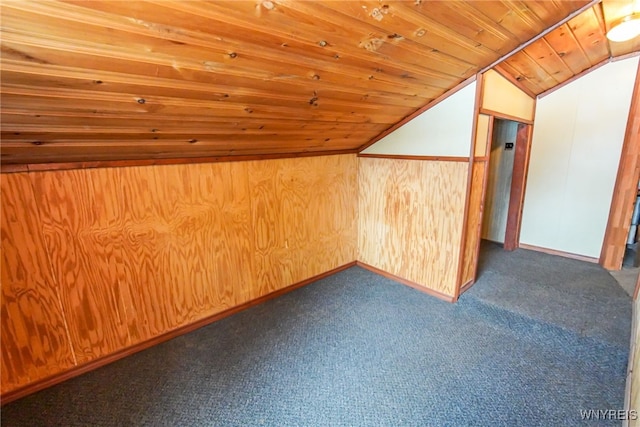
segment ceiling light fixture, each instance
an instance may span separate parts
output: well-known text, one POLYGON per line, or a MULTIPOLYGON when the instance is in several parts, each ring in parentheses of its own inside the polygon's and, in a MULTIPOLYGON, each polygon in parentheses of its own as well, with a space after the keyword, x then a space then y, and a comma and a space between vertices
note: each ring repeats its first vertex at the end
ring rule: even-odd
POLYGON ((624 17, 620 20, 611 28, 607 34, 608 39, 614 42, 622 42, 630 40, 640 35, 640 13, 634 13, 624 17))

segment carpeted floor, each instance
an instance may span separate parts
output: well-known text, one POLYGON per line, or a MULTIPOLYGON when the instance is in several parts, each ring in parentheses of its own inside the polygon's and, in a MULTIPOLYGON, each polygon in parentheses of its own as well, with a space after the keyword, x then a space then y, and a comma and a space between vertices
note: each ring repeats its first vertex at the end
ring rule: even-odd
POLYGON ((627 247, 623 260, 622 269, 617 271, 608 271, 614 277, 627 293, 631 296, 634 294, 638 276, 640 273, 640 267, 635 267, 636 253, 638 249, 638 244, 627 245, 627 247))
MULTIPOLYGON (((607 272, 592 265, 522 250, 509 253, 485 244, 480 281, 454 305, 355 267, 203 328, 3 407, 1 424, 7 426, 258 426, 378 426, 530 426, 585 425, 579 410, 623 408, 632 301, 607 272)), ((600 420, 586 425, 620 425, 600 420)))

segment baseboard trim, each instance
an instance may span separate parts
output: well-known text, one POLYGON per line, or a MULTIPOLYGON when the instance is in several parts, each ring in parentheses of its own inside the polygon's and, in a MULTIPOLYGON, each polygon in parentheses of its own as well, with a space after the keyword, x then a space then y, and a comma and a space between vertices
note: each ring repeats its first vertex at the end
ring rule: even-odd
POLYGON ((454 297, 445 294, 425 287, 415 282, 408 280, 372 266, 367 264, 360 261, 356 261, 356 265, 377 274, 390 279, 401 283, 405 285, 437 298, 451 303, 455 302, 454 297))
POLYGON ((288 286, 260 297, 189 324, 167 332, 147 340, 75 367, 2 394, 0 400, 1 405, 9 403, 18 399, 106 365, 169 340, 188 333, 222 319, 285 294, 354 266, 356 265, 356 260, 336 268, 288 286))
POLYGON ((472 287, 476 282, 474 279, 470 279, 469 281, 462 285, 459 294, 461 295, 472 287))
POLYGON ((530 250, 549 254, 578 260, 598 264, 600 260, 597 258, 580 255, 562 251, 540 247, 532 245, 524 244, 519 244, 518 248, 530 250))

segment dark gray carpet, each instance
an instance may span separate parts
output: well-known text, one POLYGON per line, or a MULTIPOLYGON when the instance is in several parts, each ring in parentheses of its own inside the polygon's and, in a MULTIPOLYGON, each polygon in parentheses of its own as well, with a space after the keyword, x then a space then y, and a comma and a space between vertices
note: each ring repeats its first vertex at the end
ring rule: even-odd
MULTIPOLYGON (((272 425, 277 426, 401 426, 528 426, 583 425, 580 409, 622 409, 628 352, 631 299, 617 298, 618 284, 590 278, 585 292, 576 281, 581 271, 595 272, 591 264, 572 263, 553 257, 561 268, 554 282, 551 274, 526 262, 540 254, 488 250, 480 282, 454 306, 356 267, 158 346, 2 407, 2 426, 189 426, 193 425, 240 426, 272 425), (500 258, 523 257, 522 271, 502 271, 500 258), (517 288, 520 299, 531 301, 530 307, 518 302, 504 287, 517 288), (563 294, 563 306, 554 305, 556 292, 563 294), (557 314, 555 310, 571 310, 573 315, 557 314), (533 273, 532 282, 522 278, 533 273)), ((552 260, 541 262, 552 269, 552 260)), ((600 420, 590 425, 608 425, 600 420)))
POLYGON ((483 241, 480 260, 478 281, 465 296, 477 301, 516 313, 540 322, 556 325, 583 336, 590 337, 620 347, 629 347, 632 310, 631 300, 628 294, 609 273, 599 265, 527 250, 505 251, 497 244, 483 241))

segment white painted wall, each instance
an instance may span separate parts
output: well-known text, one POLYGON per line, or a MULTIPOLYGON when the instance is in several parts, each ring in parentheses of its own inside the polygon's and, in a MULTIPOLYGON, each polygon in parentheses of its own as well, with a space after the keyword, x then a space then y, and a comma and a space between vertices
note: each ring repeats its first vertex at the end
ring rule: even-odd
POLYGON ((362 152, 366 154, 439 156, 450 156, 469 157, 470 151, 474 111, 476 82, 473 82, 391 133, 362 152))
POLYGON ((537 101, 531 156, 526 190, 520 239, 521 243, 595 258, 599 257, 606 227, 628 115, 638 61, 637 57, 608 64, 542 98, 537 101))

